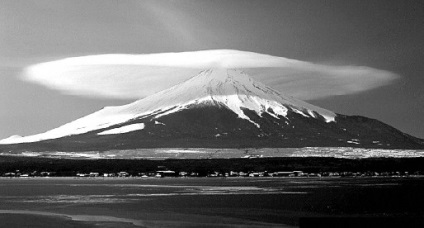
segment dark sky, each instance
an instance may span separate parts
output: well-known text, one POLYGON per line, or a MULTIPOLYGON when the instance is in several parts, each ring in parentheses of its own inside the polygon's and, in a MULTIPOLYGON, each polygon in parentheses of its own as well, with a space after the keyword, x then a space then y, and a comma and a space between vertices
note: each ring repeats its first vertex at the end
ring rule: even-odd
POLYGON ((338 65, 361 65, 389 71, 402 76, 394 84, 357 94, 338 96, 307 102, 344 114, 365 116, 378 119, 414 136, 424 138, 424 1, 377 1, 336 0, 332 1, 283 1, 243 0, 201 1, 115 1, 100 0, 96 1, 76 0, 63 1, 59 0, 1 0, 0 5, 0 139, 14 134, 25 135, 43 132, 95 111, 107 105, 127 104, 132 100, 107 100, 65 95, 38 85, 22 81, 17 78, 24 68, 32 64, 75 56, 114 53, 148 53, 190 51, 213 49, 234 49, 261 53, 318 63, 338 65))

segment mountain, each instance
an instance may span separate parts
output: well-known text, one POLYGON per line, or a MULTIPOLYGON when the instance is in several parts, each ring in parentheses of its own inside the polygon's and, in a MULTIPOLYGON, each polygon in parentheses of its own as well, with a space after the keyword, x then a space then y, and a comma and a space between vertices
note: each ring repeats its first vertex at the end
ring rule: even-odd
POLYGON ((0 141, 0 151, 28 150, 33 151, 80 151, 143 148, 242 148, 275 147, 283 148, 294 147, 353 147, 376 148, 424 148, 424 141, 406 134, 377 120, 359 116, 348 116, 335 113, 280 93, 261 83, 253 80, 241 70, 235 69, 216 68, 205 70, 184 82, 168 89, 126 105, 114 107, 106 107, 99 111, 44 133, 25 137, 14 136, 0 141))

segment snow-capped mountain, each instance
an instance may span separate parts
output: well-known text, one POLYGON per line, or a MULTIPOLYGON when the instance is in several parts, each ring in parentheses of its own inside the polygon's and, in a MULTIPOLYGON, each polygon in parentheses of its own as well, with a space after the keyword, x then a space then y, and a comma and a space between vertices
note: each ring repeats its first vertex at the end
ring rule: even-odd
MULTIPOLYGON (((310 117, 315 118, 319 116, 325 118, 326 122, 334 121, 336 115, 332 112, 309 104, 281 94, 262 84, 254 81, 240 70, 214 69, 201 71, 201 72, 187 81, 171 88, 127 105, 116 107, 107 107, 97 112, 57 128, 41 134, 25 137, 14 137, 0 141, 0 143, 13 143, 32 142, 85 133, 95 130, 102 129, 134 119, 146 116, 150 116, 154 119, 180 111, 194 105, 207 104, 225 107, 237 114, 239 118, 245 119, 260 128, 260 125, 256 123, 243 113, 243 109, 248 109, 253 111, 260 116, 264 113, 270 114, 276 118, 287 115, 288 110, 294 111, 306 117, 310 117)), ((121 129, 125 132, 115 131, 108 131, 118 133, 127 133, 125 129, 129 129, 133 131, 143 129, 142 124, 138 127, 128 128, 121 129)))
POLYGON ((173 87, 127 105, 114 107, 106 107, 99 111, 44 133, 23 137, 14 136, 0 141, 7 148, 37 148, 41 150, 103 150, 121 148, 182 147, 290 147, 315 146, 342 146, 396 148, 407 148, 424 147, 422 141, 399 131, 378 121, 362 117, 351 117, 338 114, 280 93, 252 79, 240 69, 215 68, 202 71, 188 80, 173 87))

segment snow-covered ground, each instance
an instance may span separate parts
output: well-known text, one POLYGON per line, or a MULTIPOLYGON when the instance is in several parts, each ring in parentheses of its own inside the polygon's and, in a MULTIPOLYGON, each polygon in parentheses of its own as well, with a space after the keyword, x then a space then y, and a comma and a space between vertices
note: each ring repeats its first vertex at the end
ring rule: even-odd
POLYGON ((389 149, 371 149, 344 147, 308 147, 306 148, 256 148, 234 149, 212 148, 164 148, 144 149, 122 150, 112 150, 100 152, 96 151, 82 152, 27 152, 8 154, 10 153, 0 153, 0 155, 7 156, 45 157, 66 158, 111 159, 109 158, 120 159, 167 159, 171 158, 176 159, 198 159, 221 158, 255 158, 278 157, 328 157, 354 159, 378 157, 405 158, 424 157, 424 150, 411 150, 389 149))
POLYGON ((102 135, 117 134, 127 133, 130 132, 144 129, 145 125, 144 123, 141 123, 137 124, 133 124, 124 126, 117 128, 115 128, 98 133, 98 135, 102 135))

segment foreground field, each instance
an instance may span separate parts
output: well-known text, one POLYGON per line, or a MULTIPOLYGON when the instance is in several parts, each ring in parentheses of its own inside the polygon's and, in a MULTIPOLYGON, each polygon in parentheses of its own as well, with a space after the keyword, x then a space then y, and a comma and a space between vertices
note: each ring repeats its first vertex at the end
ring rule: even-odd
POLYGON ((409 158, 424 157, 424 150, 386 149, 373 149, 346 147, 306 147, 302 148, 232 148, 228 149, 222 148, 153 148, 139 149, 117 150, 96 151, 76 152, 68 152, 54 151, 42 152, 26 151, 10 153, 6 152, 0 153, 1 156, 41 157, 50 158, 77 158, 82 159, 86 158, 91 159, 154 159, 158 160, 169 159, 219 159, 242 158, 265 158, 288 157, 325 157, 353 159, 364 158, 380 158, 384 157, 391 158, 409 158))
POLYGON ((237 226, 248 227, 295 227, 299 225, 299 219, 307 217, 341 217, 408 218, 404 221, 415 221, 424 215, 424 199, 422 195, 424 188, 424 178, 418 178, 257 178, 253 179, 239 178, 167 178, 151 179, 115 178, 105 179, 99 178, 87 179, 65 178, 0 178, 0 227, 24 227, 27 223, 34 227, 233 227, 237 226))

